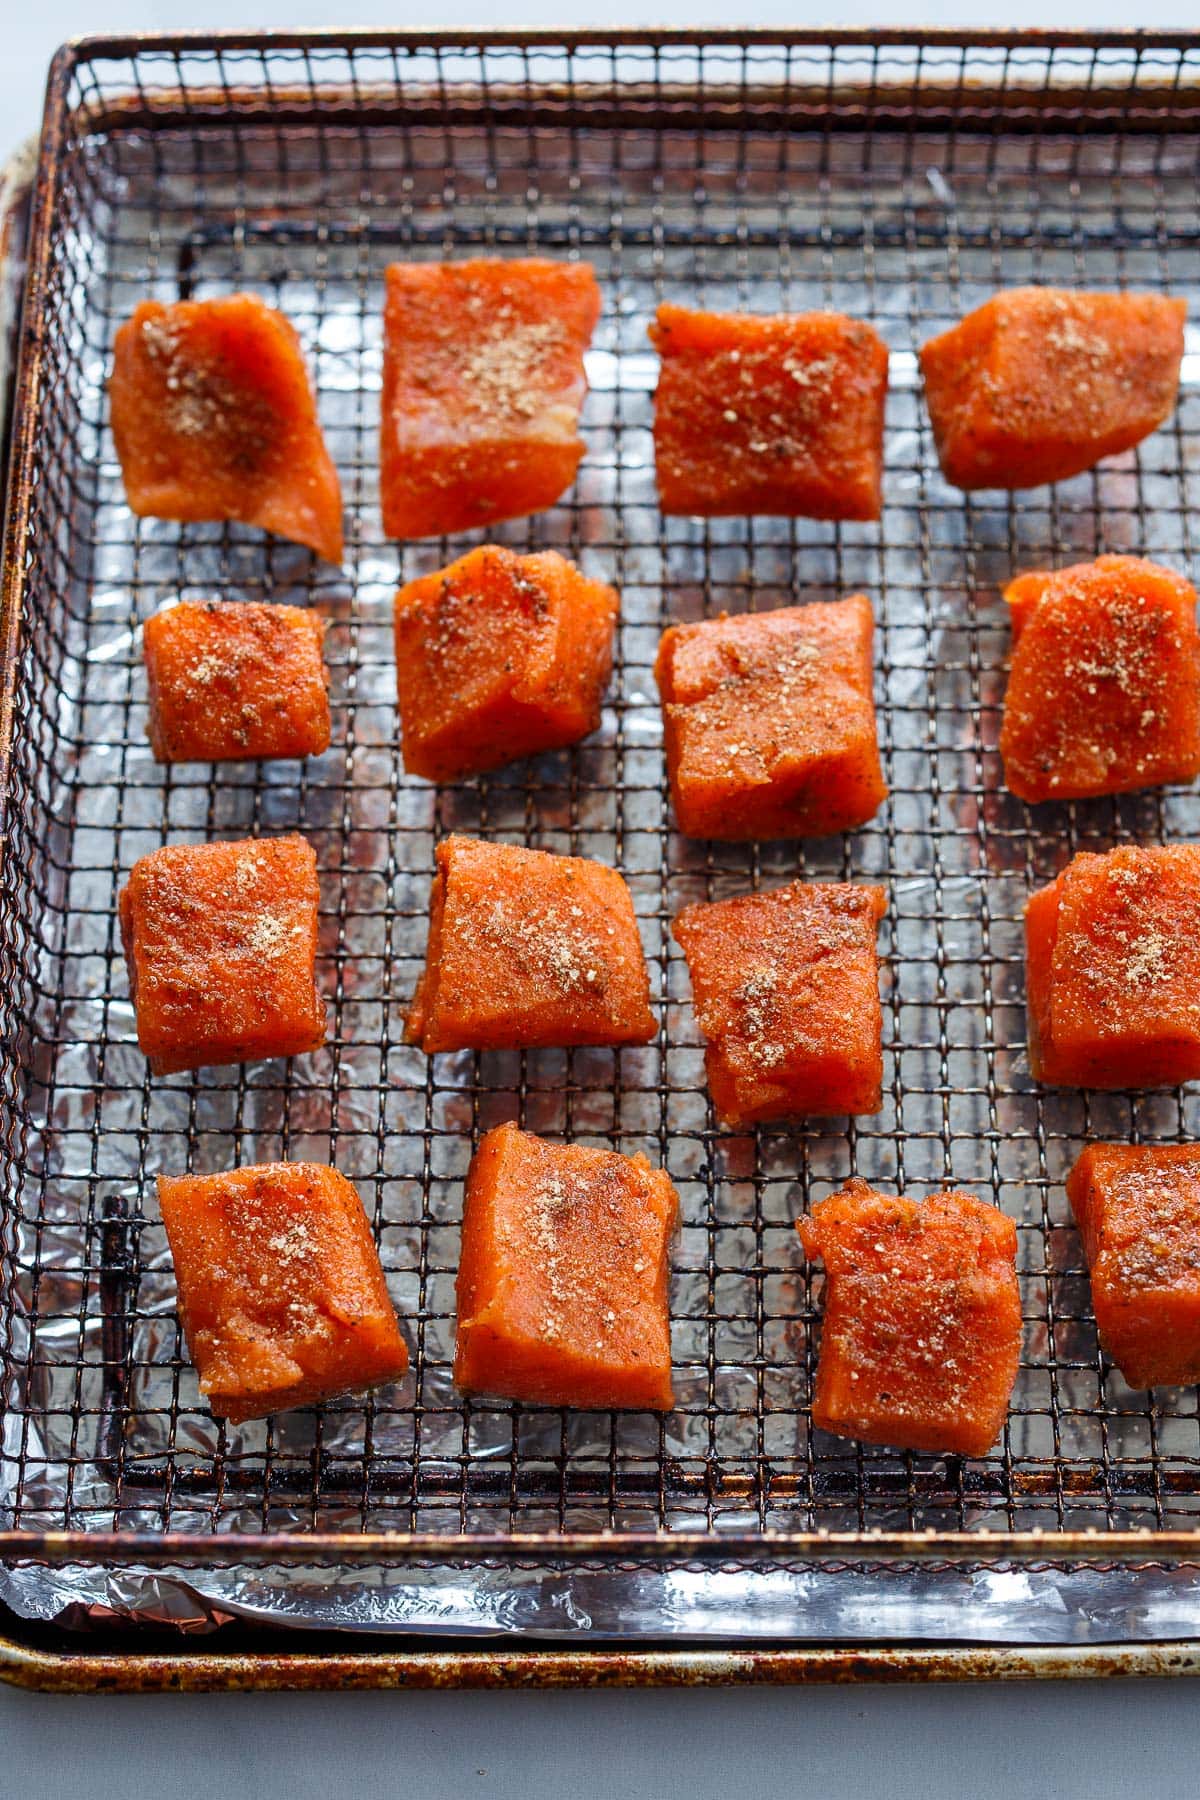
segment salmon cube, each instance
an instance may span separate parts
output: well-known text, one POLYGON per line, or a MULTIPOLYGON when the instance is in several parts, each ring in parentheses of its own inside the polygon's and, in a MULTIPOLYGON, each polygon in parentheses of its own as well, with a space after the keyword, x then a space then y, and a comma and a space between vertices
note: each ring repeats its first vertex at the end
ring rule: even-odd
POLYGON ((335 1169, 323 1165, 281 1162, 202 1176, 158 1177, 159 1202, 175 1267, 180 1316, 189 1351, 212 1412, 234 1424, 400 1379, 408 1369, 408 1358, 363 1205, 355 1187, 335 1169))
POLYGON ((395 634, 398 692, 405 769, 433 781, 448 781, 574 743, 599 727, 603 694, 610 675, 618 602, 614 589, 585 578, 574 565, 553 551, 522 556, 495 545, 473 550, 443 571, 411 581, 395 598, 395 634))
POLYGON ((408 539, 449 534, 543 510, 554 504, 574 480, 585 446, 576 431, 587 384, 583 359, 601 310, 600 290, 590 265, 532 258, 507 261, 480 259, 453 264, 394 264, 388 268, 385 315, 380 477, 384 528, 389 537, 408 539))
POLYGON ((1092 797, 1177 781, 1191 782, 1200 771, 1200 641, 1196 621, 1197 592, 1185 579, 1146 560, 1106 555, 1091 563, 1021 576, 1005 590, 1014 632, 1014 648, 1000 740, 1008 787, 1026 801, 1092 797))
POLYGON ((1090 1271, 1094 1314, 1101 1341, 1131 1388, 1200 1384, 1200 1146, 1092 1145, 1085 1149, 1067 1177, 1067 1190, 1090 1271))
POLYGON ((148 685, 148 735, 156 759, 162 763, 303 757, 322 754, 330 745, 329 685, 322 652, 326 623, 319 615, 292 606, 235 602, 180 603, 155 613, 144 626, 143 645, 148 685))
POLYGON ((1123 846, 1104 854, 1078 853, 1054 882, 1030 896, 1025 913, 1029 1058, 1034 1077, 1047 1084, 1110 1089, 1169 1087, 1200 1076, 1200 845, 1176 844, 1165 847, 1123 846))
POLYGON ((677 827, 686 836, 730 841, 818 836, 854 829, 871 819, 887 795, 878 748, 872 669, 873 616, 869 600, 859 594, 843 600, 716 619, 668 628, 661 641, 654 669, 663 707, 666 758, 677 827))
POLYGON ((454 1378, 459 1389, 543 1405, 601 1409, 633 1408, 668 1412, 673 1406, 668 1300, 670 1243, 677 1222, 678 1198, 666 1171, 653 1168, 645 1157, 550 1143, 507 1123, 489 1132, 479 1146, 468 1175, 456 1293, 458 1317, 454 1378))
POLYGON ((649 1007, 648 976, 629 889, 618 873, 593 861, 452 835, 437 846, 426 964, 406 1020, 405 1038, 429 1053, 462 1049, 497 1049, 645 1043, 655 1035, 656 1023, 649 1007))
POLYGON ((649 334, 662 359, 655 401, 654 436, 658 490, 662 512, 671 515, 772 515, 871 521, 880 516, 882 452, 888 361, 887 347, 869 323, 832 313, 769 316, 721 315, 663 304, 649 334))
POLYGON ((947 480, 962 489, 1020 489, 1065 480, 1140 442, 1163 423, 1175 406, 1184 344, 1185 301, 1150 293, 1103 293, 1025 286, 999 293, 949 330, 926 343, 919 354, 927 402, 942 470, 947 480))
POLYGON ((797 1227, 806 1256, 825 1266, 825 1313, 812 1415, 815 1426, 839 1436, 920 1452, 985 1456, 1002 1430, 1019 1364, 1022 1315, 1015 1263, 1018 1238, 1012 1221, 969 1193, 950 1191, 919 1200, 881 1195, 858 1178, 817 1204, 797 1227))
POLYGON ((154 1074, 295 1055, 321 1047, 325 1037, 326 1011, 315 982, 319 892, 314 851, 302 837, 294 836, 164 847, 137 860, 119 897, 119 917, 140 1046, 154 1074))
POLYGON ((739 1130, 765 1121, 879 1112, 881 1104, 882 1020, 878 978, 877 927, 887 908, 884 890, 876 886, 795 882, 779 889, 686 907, 673 922, 673 933, 688 961, 696 1019, 706 1040, 706 1075, 720 1124, 739 1130))
POLYGON ((308 547, 328 563, 340 564, 343 550, 342 503, 338 477, 323 438, 298 336, 287 318, 250 293, 171 305, 144 301, 116 334, 110 392, 111 423, 129 505, 135 514, 184 521, 237 521, 256 526, 308 547))

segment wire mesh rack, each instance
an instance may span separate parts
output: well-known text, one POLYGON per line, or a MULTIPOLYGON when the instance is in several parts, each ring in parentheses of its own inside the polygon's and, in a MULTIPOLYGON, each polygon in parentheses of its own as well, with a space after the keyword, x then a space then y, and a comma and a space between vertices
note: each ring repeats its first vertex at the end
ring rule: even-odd
POLYGON ((531 1532, 564 1553, 604 1533, 723 1545, 752 1562, 826 1533, 852 1561, 879 1532, 986 1560, 1043 1530, 1045 1555, 1097 1531, 1112 1558, 1200 1540, 1200 1418, 1196 1389, 1133 1393, 1100 1351, 1062 1178, 1089 1137, 1178 1142, 1198 1132, 1198 1095, 1039 1092, 1024 1053, 1022 906, 1076 849, 1200 836, 1200 801, 1181 788, 1031 811, 1004 790, 996 747, 1008 640, 999 589, 1014 571, 1128 550, 1198 573, 1200 345, 1192 330, 1177 413, 1138 449, 1053 490, 965 496, 942 482, 918 391, 916 348, 998 288, 1022 282, 1150 287, 1200 299, 1200 48, 1184 38, 588 37, 573 39, 95 40, 57 62, 34 223, 6 563, 6 750, 0 938, 0 1255, 0 1521, 8 1554, 45 1552, 48 1536, 225 1557, 252 1540, 275 1558, 325 1532, 391 1546, 514 1542, 531 1532), (605 294, 589 368, 581 478, 560 506, 491 534, 518 549, 556 547, 622 593, 616 672, 600 732, 574 750, 438 789, 404 776, 396 736, 389 604, 397 582, 441 565, 474 538, 396 546, 381 536, 377 487, 383 272, 390 260, 535 253, 590 260, 605 294), (670 1171, 683 1202, 671 1297, 677 1407, 669 1416, 568 1414, 458 1396, 450 1377, 462 1181, 479 1134, 506 1118, 551 1136, 645 1153, 670 1171), (960 1183, 1004 1208, 1017 1224, 1025 1345, 1008 1427, 992 1455, 971 1461, 851 1445, 810 1425, 821 1284, 802 1264, 793 1219, 852 1173, 917 1194, 960 1183), (278 1157, 334 1161, 362 1192, 414 1356, 397 1388, 233 1429, 210 1418, 185 1355, 153 1177, 278 1157), (671 827, 651 662, 667 623, 861 591, 875 603, 880 740, 891 799, 863 831, 821 843, 727 846, 684 841, 671 827), (648 321, 662 298, 753 312, 831 307, 871 319, 891 348, 883 516, 877 525, 662 518, 654 497, 648 321), (125 505, 104 402, 113 333, 141 298, 211 297, 246 287, 282 308, 301 333, 348 506, 344 571, 246 528, 136 520, 125 505), (434 843, 449 830, 595 857, 621 868, 633 891, 663 1029, 647 1048, 425 1057, 401 1042, 402 1017, 422 959, 434 843), (671 920, 681 906, 798 876, 882 881, 886 1082, 879 1116, 734 1136, 716 1129, 671 920), (133 860, 163 843, 296 830, 316 846, 323 892, 318 976, 331 1008, 327 1047, 294 1061, 151 1080, 137 1048, 114 901, 133 860), (164 600, 216 596, 294 601, 327 613, 334 745, 308 764, 157 767, 146 742, 140 626, 164 600))

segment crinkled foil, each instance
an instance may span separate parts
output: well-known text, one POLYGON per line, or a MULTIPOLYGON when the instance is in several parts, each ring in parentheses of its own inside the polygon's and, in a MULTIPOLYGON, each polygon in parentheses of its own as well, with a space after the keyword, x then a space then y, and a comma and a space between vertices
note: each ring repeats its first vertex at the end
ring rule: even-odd
POLYGON ((132 1617, 202 1634, 234 1619, 250 1623, 353 1631, 491 1637, 520 1634, 558 1640, 663 1638, 846 1642, 958 1641, 975 1643, 1072 1644, 1178 1640, 1194 1637, 1200 1605, 1200 1579, 1193 1569, 1130 1570, 973 1568, 935 1571, 876 1567, 835 1570, 694 1569, 588 1570, 335 1570, 299 1567, 209 1573, 67 1568, 48 1576, 44 1569, 0 1572, 0 1594, 20 1614, 78 1629, 132 1617))
MULTIPOLYGON (((558 112, 538 124, 394 125, 101 134, 69 148, 57 231, 15 743, 31 873, 4 926, 29 985, 5 1240, 0 1521, 23 1528, 146 1531, 677 1529, 951 1529, 994 1530, 1062 1528, 1194 1527, 1200 1517, 1200 1432, 1195 1391, 1132 1393, 1099 1352, 1062 1178, 1086 1136, 1177 1140, 1197 1131, 1194 1093, 1096 1097, 1034 1091, 1024 1052, 1021 906, 1075 849, 1199 834, 1200 808, 1185 790, 1031 813, 1004 791, 996 747, 1008 635, 1000 589, 1013 571, 1128 549, 1186 569, 1200 481, 1200 340, 1193 325, 1177 417, 1139 448, 1052 492, 964 497, 941 482, 917 390, 917 346, 997 287, 1030 279, 1106 287, 1116 279, 1200 295, 1192 142, 1167 136, 1123 141, 1104 136, 799 130, 571 129, 558 112), (405 776, 397 753, 390 615, 393 587, 479 539, 393 547, 381 538, 376 487, 383 269, 393 259, 531 252, 592 260, 606 301, 588 366, 587 453, 576 488, 556 509, 493 533, 516 548, 558 547, 622 591, 618 664, 600 732, 575 750, 442 791, 405 776), (669 1417, 571 1415, 461 1398, 450 1381, 462 1181, 478 1133, 509 1117, 536 1131, 645 1153, 669 1169, 683 1202, 672 1295, 676 1409, 669 1417), (1008 1428, 992 1455, 969 1464, 841 1443, 809 1422, 821 1295, 792 1231, 797 1214, 852 1173, 921 1194, 953 1181, 996 1202, 1018 1223, 1026 1340, 1008 1428), (378 1394, 231 1430, 209 1415, 185 1354, 154 1176, 282 1156, 334 1161, 362 1192, 414 1357, 408 1380, 378 1394), (871 825, 844 840, 752 847, 690 844, 671 831, 652 663, 665 623, 860 591, 874 601, 880 734, 891 798, 871 825), (648 322, 660 297, 760 311, 832 307, 872 318, 892 348, 884 516, 878 525, 661 519, 654 498, 648 322), (345 490, 349 538, 343 573, 249 529, 135 520, 125 506, 103 399, 113 333, 139 300, 246 288, 283 307, 300 332, 345 490), (424 1058, 400 1042, 402 1016, 423 954, 433 844, 451 829, 597 857, 623 869, 634 895, 664 1029, 644 1050, 424 1058), (882 880, 886 1075, 880 1115, 735 1137, 715 1131, 671 918, 683 904, 797 876, 882 880), (159 844, 294 829, 316 845, 322 880, 321 984, 330 1002, 330 1044, 295 1062, 151 1080, 138 1050, 115 922, 115 894, 136 857, 159 844), (335 744, 325 757, 298 765, 157 768, 146 746, 141 624, 160 603, 212 595, 298 601, 328 615, 335 744)), ((230 1616, 369 1629, 554 1635, 1098 1641, 1195 1633, 1195 1572, 886 1568, 854 1567, 625 1567, 163 1570, 15 1567, 0 1571, 0 1596, 20 1614, 87 1627, 119 1614, 203 1630, 230 1616)))

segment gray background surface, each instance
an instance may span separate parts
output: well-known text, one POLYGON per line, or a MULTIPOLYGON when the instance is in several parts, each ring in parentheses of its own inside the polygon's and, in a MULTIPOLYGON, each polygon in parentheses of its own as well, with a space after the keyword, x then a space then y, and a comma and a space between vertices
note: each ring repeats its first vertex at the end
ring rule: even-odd
MULTIPOLYGON (((797 1795, 990 1799, 994 1796, 1121 1797, 1142 1792, 1167 1800, 1196 1795, 1200 1754, 1200 1687, 1190 1683, 1110 1682, 979 1687, 872 1688, 673 1693, 308 1695, 76 1699, 28 1695, 0 1686, 0 1800, 77 1794, 95 1800, 254 1794, 257 1800, 296 1800, 343 1791, 352 1800, 403 1793, 427 1800, 474 1795, 564 1800, 760 1794, 775 1788, 797 1795)), ((103 30, 289 27, 413 22, 405 9, 360 0, 346 16, 314 0, 261 0, 252 9, 231 0, 190 7, 182 0, 125 0, 103 11, 77 0, 49 0, 27 7, 8 0, 0 65, 0 153, 36 129, 45 68, 56 45, 69 36, 103 30)), ((832 11, 822 0, 737 0, 724 6, 685 0, 607 0, 592 11, 575 0, 524 0, 511 14, 485 0, 443 0, 436 17, 443 26, 817 23, 832 11)), ((1010 0, 1001 14, 977 0, 958 0, 946 10, 929 8, 923 22, 964 25, 1196 26, 1197 0, 1158 0, 1146 16, 1119 0, 1010 0)), ((923 21, 904 0, 840 0, 838 23, 913 24, 923 21)))
POLYGON ((1142 1795, 1169 1800, 1195 1795, 1200 1747, 1200 1690, 1190 1683, 1119 1683, 1001 1687, 824 1689, 669 1693, 357 1695, 63 1699, 0 1693, 0 1792, 6 1800, 95 1800, 254 1795, 256 1800, 308 1800, 333 1794, 351 1800, 472 1800, 593 1800, 707 1800, 711 1797, 846 1800, 1002 1800, 1123 1800, 1142 1795))

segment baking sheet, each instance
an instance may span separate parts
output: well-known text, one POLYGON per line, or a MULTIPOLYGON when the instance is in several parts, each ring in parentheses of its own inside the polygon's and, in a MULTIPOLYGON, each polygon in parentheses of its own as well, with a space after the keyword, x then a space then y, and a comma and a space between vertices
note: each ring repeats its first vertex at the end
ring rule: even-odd
MULTIPOLYGON (((1194 136, 731 130, 585 128, 561 123, 104 132, 78 146, 47 324, 53 335, 18 698, 14 843, 28 873, 5 904, 22 1077, 10 1198, 0 1521, 32 1530, 852 1528, 979 1529, 1048 1530, 1193 1525, 1200 1510, 1200 1421, 1195 1390, 1131 1393, 1100 1354, 1061 1179, 1087 1136, 1175 1140, 1195 1134, 1196 1095, 1038 1095, 1025 1061, 1020 917, 1025 895, 1080 848, 1199 835, 1195 795, 1174 790, 1031 813, 1002 790, 996 746, 1008 637, 998 588, 1015 570, 1128 549, 1197 575, 1191 517, 1200 496, 1200 337, 1191 325, 1178 414, 1141 448, 1055 490, 965 498, 940 480, 916 385, 915 348, 997 287, 1028 280, 1200 290, 1194 136), (562 506, 493 534, 516 548, 558 547, 623 594, 618 669, 600 733, 577 750, 441 791, 404 776, 396 748, 389 602, 397 580, 436 567, 478 537, 400 547, 381 539, 375 482, 383 268, 392 259, 533 252, 592 260, 606 299, 590 362, 582 477, 562 506), (457 1397, 450 1379, 461 1182, 477 1136, 502 1119, 665 1163, 684 1204, 672 1295, 677 1410, 667 1418, 552 1413, 457 1397), (854 1446, 812 1430, 808 1415, 821 1297, 791 1230, 797 1214, 852 1173, 921 1195, 951 1180, 996 1201, 1018 1224, 1026 1344, 1008 1429, 992 1456, 968 1463, 854 1446), (153 1176, 280 1156, 332 1160, 360 1186, 415 1359, 408 1381, 376 1396, 231 1430, 210 1419, 183 1351, 153 1176), (814 845, 706 846, 671 832, 651 662, 665 623, 861 591, 875 603, 881 742, 892 799, 863 832, 814 845), (648 321, 658 298, 764 311, 829 306, 870 317, 892 348, 883 521, 877 526, 763 520, 663 521, 654 502, 648 321), (344 574, 247 529, 134 520, 124 505, 103 400, 113 331, 141 297, 223 294, 248 286, 285 309, 303 337, 347 499, 349 550, 344 574), (423 948, 433 843, 449 829, 597 857, 623 868, 633 892, 665 1030, 646 1049, 425 1059, 398 1039, 423 948), (879 1117, 735 1137, 715 1131, 671 918, 682 905, 797 876, 884 881, 885 1106, 879 1117), (322 878, 321 982, 331 1002, 331 1042, 311 1058, 151 1081, 139 1054, 114 922, 116 893, 135 857, 162 843, 297 829, 316 845, 322 878), (140 625, 164 601, 217 595, 308 603, 328 613, 335 744, 312 764, 159 770, 146 747, 140 625)), ((810 1636, 1177 1637, 1196 1611, 1189 1574, 782 1571, 763 1564, 726 1573, 417 1575, 0 1571, 0 1598, 34 1617, 137 1611, 199 1625, 231 1610, 400 1629, 441 1610, 448 1629, 810 1636)))

